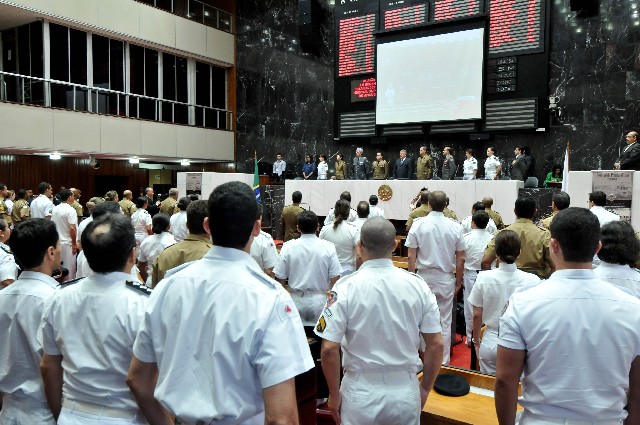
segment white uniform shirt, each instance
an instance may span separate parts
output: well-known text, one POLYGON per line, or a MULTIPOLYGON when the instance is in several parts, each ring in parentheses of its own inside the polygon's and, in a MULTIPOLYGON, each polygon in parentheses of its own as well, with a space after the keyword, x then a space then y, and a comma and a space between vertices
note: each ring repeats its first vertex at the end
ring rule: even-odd
POLYGON ((149 236, 141 243, 138 254, 138 262, 147 262, 147 268, 148 278, 146 283, 150 284, 154 260, 168 247, 176 243, 174 236, 168 232, 163 232, 160 234, 156 234, 149 236))
POLYGON ((319 238, 334 243, 338 259, 344 272, 355 270, 356 260, 356 256, 355 247, 356 247, 360 237, 358 230, 353 224, 342 221, 334 230, 333 224, 324 226, 319 233, 319 238))
POLYGON ((326 162, 323 161, 318 164, 317 170, 318 172, 318 179, 321 180, 325 180, 327 179, 328 165, 326 162))
POLYGON ((357 218, 353 223, 353 224, 356 228, 358 232, 360 232, 363 225, 366 221, 369 218, 357 218))
POLYGON ((597 216, 600 223, 600 227, 602 227, 609 222, 616 221, 620 220, 620 217, 616 214, 606 210, 603 206, 594 206, 589 210, 597 216))
POLYGON ((43 384, 40 372, 40 363, 42 355, 42 349, 37 337, 37 334, 47 299, 53 295, 58 284, 53 278, 41 273, 25 271, 16 282, 0 292, 0 359, 0 392, 20 396, 26 396, 41 402, 46 402, 43 384))
POLYGON ((63 397, 68 400, 85 402, 117 408, 137 410, 137 406, 125 381, 133 354, 133 342, 143 318, 149 296, 126 286, 125 282, 133 279, 130 274, 115 272, 104 274, 94 273, 79 282, 58 290, 45 310, 42 325, 43 350, 50 355, 63 355, 62 365, 64 372, 63 397))
POLYGON ((291 240, 285 243, 281 249, 280 260, 274 270, 275 275, 280 279, 288 279, 288 285, 293 289, 304 291, 329 291, 329 279, 338 276, 343 272, 338 259, 335 246, 331 243, 320 239, 314 234, 302 234, 300 238, 291 240))
MULTIPOLYGON (((462 220, 460 224, 461 224, 463 233, 466 234, 472 231, 472 226, 471 228, 472 220, 472 216, 467 216, 462 220)), ((497 232, 497 227, 493 219, 489 218, 489 221, 486 227, 486 229, 491 235, 495 235, 497 232)))
MULTIPOLYGON (((93 273, 93 271, 89 265, 87 258, 86 258, 84 250, 79 252, 77 257, 76 264, 77 270, 76 274, 76 278, 86 277, 93 273)), ((138 269, 134 264, 130 272, 131 277, 130 280, 139 280, 138 269)))
POLYGON ((370 209, 369 218, 376 217, 385 217, 384 214, 384 210, 376 205, 377 206, 371 205, 370 204, 370 209))
POLYGON ((81 236, 83 231, 85 230, 89 223, 93 222, 93 216, 91 216, 81 221, 77 229, 77 241, 81 243, 81 236))
POLYGON ((186 211, 179 211, 178 213, 174 214, 170 217, 170 231, 173 235, 176 241, 179 242, 183 241, 187 234, 188 230, 186 225, 187 221, 187 215, 186 211))
POLYGON ((485 172, 485 179, 492 180, 496 177, 498 168, 501 164, 499 158, 493 155, 487 158, 484 164, 485 172))
POLYGON ((54 207, 53 202, 46 196, 41 194, 30 203, 31 214, 31 218, 42 218, 51 217, 54 207))
POLYGON ((0 282, 7 280, 16 280, 18 276, 19 268, 15 261, 15 258, 10 249, 6 244, 0 242, 0 282))
POLYGON ((497 332, 499 327, 499 320, 510 297, 516 290, 534 285, 540 282, 540 278, 534 274, 518 270, 515 264, 500 263, 498 268, 491 270, 481 271, 478 275, 468 300, 471 305, 483 308, 482 320, 489 330, 497 332))
POLYGON ((478 168, 478 163, 476 159, 472 157, 473 158, 467 159, 465 160, 463 164, 463 175, 465 179, 469 179, 473 178, 474 169, 475 170, 479 169, 478 168))
POLYGON ((76 244, 75 240, 71 241, 70 226, 73 225, 77 226, 77 213, 73 207, 67 203, 63 202, 54 208, 53 211, 51 220, 55 223, 61 244, 76 244))
POLYGON ((286 162, 283 160, 279 160, 281 161, 275 161, 273 164, 273 174, 278 174, 276 175, 281 176, 282 172, 285 171, 286 167, 286 162))
POLYGON ((404 371, 415 373, 423 369, 418 353, 423 340, 421 333, 441 333, 440 315, 435 296, 423 279, 416 275, 395 267, 389 258, 365 261, 358 271, 339 280, 330 293, 326 306, 315 328, 315 334, 322 338, 342 345, 343 365, 348 372, 395 372, 404 371))
POLYGON ((8 214, 11 215, 13 208, 14 203, 13 201, 9 199, 5 199, 4 201, 7 209, 8 214))
POLYGON ((134 227, 136 240, 140 241, 140 244, 148 235, 147 230, 147 226, 152 225, 152 218, 150 214, 145 209, 141 208, 134 212, 131 217, 132 223, 134 227))
POLYGON ((409 248, 418 248, 417 253, 417 266, 418 270, 429 269, 437 269, 445 273, 453 273, 456 268, 455 251, 464 251, 464 245, 462 229, 461 225, 455 221, 444 216, 442 212, 432 211, 429 215, 420 219, 414 221, 408 234, 405 245, 409 248))
POLYGON ((465 261, 464 266, 465 270, 480 270, 484 251, 493 236, 490 232, 484 229, 474 229, 463 236, 464 242, 465 261))
POLYGON ((640 322, 640 300, 597 278, 592 270, 558 270, 548 279, 528 289, 514 293, 510 299, 508 308, 500 320, 499 345, 513 350, 527 350, 522 387, 523 397, 518 402, 533 414, 585 421, 621 420, 626 417, 625 407, 629 385, 629 374, 632 361, 640 354, 640 334, 637 327, 640 322))
POLYGON ((613 264, 605 262, 601 262, 599 266, 593 270, 598 278, 610 283, 624 290, 634 296, 640 297, 640 272, 626 265, 613 264))
POLYGON ((214 246, 204 257, 162 281, 156 286, 134 345, 134 355, 143 362, 158 363, 159 377, 154 395, 169 411, 187 423, 219 421, 226 423, 241 423, 264 412, 262 389, 285 381, 314 367, 300 318, 291 298, 281 285, 265 275, 248 253, 239 250, 214 246))
MULTIPOLYGON (((326 226, 330 224, 335 220, 334 209, 335 208, 331 208, 327 214, 323 224, 326 226)), ((349 214, 349 216, 347 220, 349 222, 353 222, 358 218, 356 210, 350 209, 349 214)))
POLYGON ((250 248, 250 254, 252 257, 258 264, 262 270, 272 269, 277 265, 279 260, 278 255, 272 236, 261 230, 259 235, 255 237, 250 248))

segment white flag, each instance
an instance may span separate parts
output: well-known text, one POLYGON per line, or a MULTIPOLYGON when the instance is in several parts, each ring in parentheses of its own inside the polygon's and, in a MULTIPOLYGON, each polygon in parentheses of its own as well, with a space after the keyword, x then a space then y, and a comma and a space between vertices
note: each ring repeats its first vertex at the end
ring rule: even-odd
POLYGON ((568 193, 569 179, 569 158, 570 146, 568 141, 565 155, 563 167, 563 172, 562 185, 561 190, 564 192, 568 193))

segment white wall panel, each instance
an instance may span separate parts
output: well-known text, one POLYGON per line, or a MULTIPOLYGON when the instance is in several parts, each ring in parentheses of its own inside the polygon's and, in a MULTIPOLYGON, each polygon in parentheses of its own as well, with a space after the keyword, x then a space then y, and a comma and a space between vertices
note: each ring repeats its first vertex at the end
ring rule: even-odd
POLYGON ((176 31, 175 24, 177 17, 164 11, 150 7, 140 7, 140 38, 144 40, 148 40, 161 45, 175 47, 176 31))
POLYGON ((199 128, 178 126, 176 129, 177 131, 177 157, 184 158, 207 158, 207 130, 199 128))
POLYGON ((177 158, 176 137, 176 127, 173 125, 141 121, 141 155, 164 156, 177 158))
POLYGON ((87 24, 96 24, 100 27, 108 31, 124 34, 135 37, 140 37, 140 8, 141 4, 130 0, 111 0, 100 2, 99 17, 99 21, 95 23, 93 22, 87 22, 87 24))
POLYGON ((141 152, 141 121, 107 116, 100 116, 101 123, 100 138, 100 152, 123 153, 140 156, 141 152))
POLYGON ((92 114, 53 110, 53 146, 55 150, 66 151, 91 152, 96 152, 100 150, 100 116, 92 114))
POLYGON ((183 18, 178 17, 175 21, 176 27, 176 43, 175 47, 178 49, 191 52, 203 56, 207 56, 207 27, 201 24, 196 23, 183 18))
POLYGON ((226 131, 207 131, 207 158, 232 161, 234 160, 234 132, 226 131))
POLYGON ((49 150, 53 149, 53 114, 51 109, 40 108, 28 106, 0 103, 0 146, 7 147, 15 147, 19 148, 26 147, 49 150))
POLYGON ((82 22, 98 22, 99 18, 99 0, 67 0, 61 1, 57 1, 52 1, 51 6, 51 10, 52 14, 67 18, 72 20, 76 20, 82 22))
POLYGON ((207 49, 206 56, 226 63, 232 65, 235 63, 235 38, 232 34, 217 30, 213 28, 207 28, 207 49))

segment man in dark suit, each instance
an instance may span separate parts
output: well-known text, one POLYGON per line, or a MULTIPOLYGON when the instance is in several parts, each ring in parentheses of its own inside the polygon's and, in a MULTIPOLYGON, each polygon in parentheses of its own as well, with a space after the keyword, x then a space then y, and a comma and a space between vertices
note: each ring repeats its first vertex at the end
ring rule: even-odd
POLYGON ((406 150, 402 149, 400 152, 400 158, 396 160, 396 162, 393 171, 393 177, 396 179, 411 179, 413 175, 413 163, 411 159, 406 157, 406 150))
POLYGON ((528 172, 529 164, 525 155, 521 147, 516 147, 514 151, 515 155, 515 159, 512 161, 511 168, 511 179, 525 181, 528 176, 528 172))
POLYGON ((630 131, 626 137, 627 145, 614 165, 615 169, 628 170, 635 170, 640 171, 640 144, 637 140, 638 134, 634 131, 630 131))

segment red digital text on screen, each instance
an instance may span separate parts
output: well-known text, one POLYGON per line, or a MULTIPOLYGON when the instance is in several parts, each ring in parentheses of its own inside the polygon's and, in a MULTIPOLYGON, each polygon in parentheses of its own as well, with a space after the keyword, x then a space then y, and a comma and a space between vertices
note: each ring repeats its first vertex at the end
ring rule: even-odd
POLYGON ((461 17, 468 16, 480 13, 480 0, 439 0, 434 5, 434 18, 436 21, 459 18, 461 17))
POLYGON ((371 99, 376 97, 377 89, 376 82, 376 78, 369 78, 361 81, 352 91, 352 97, 363 100, 366 99, 371 99))
POLYGON ((347 76, 357 74, 374 72, 374 47, 375 15, 371 14, 340 20, 338 26, 339 43, 338 44, 338 76, 347 76))
POLYGON ((425 17, 426 5, 416 5, 407 7, 385 11, 384 18, 384 25, 385 29, 391 29, 414 25, 419 25, 425 23, 425 17))
POLYGON ((499 47, 503 45, 512 43, 531 44, 538 43, 540 35, 540 28, 541 23, 539 13, 540 0, 492 0, 490 7, 490 14, 489 47, 499 47))

